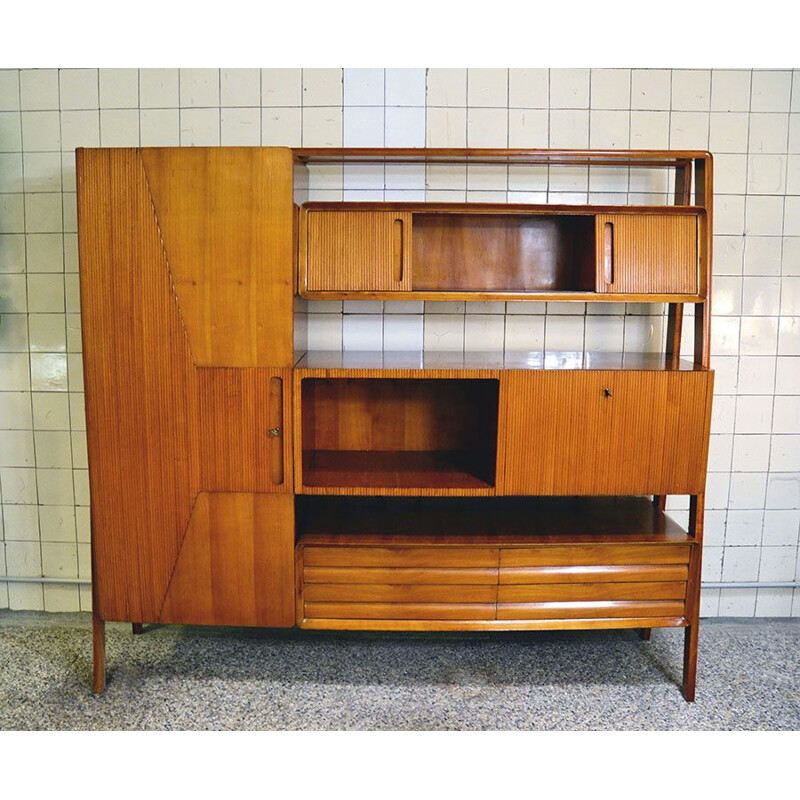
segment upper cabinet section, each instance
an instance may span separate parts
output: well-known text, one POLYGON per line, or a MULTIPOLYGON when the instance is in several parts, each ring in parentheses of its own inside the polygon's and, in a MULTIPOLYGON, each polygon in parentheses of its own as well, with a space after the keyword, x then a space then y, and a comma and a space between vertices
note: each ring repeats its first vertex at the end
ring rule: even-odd
POLYGON ((693 151, 644 151, 295 149, 296 174, 324 165, 328 177, 335 166, 384 167, 389 164, 462 167, 493 166, 508 169, 509 181, 515 168, 547 168, 551 177, 562 167, 587 169, 592 186, 592 169, 602 167, 606 197, 652 198, 652 205, 539 205, 462 203, 330 202, 302 202, 308 197, 294 192, 300 211, 298 292, 309 299, 529 300, 616 301, 704 303, 708 294, 712 232, 712 159, 709 153, 693 151), (621 180, 615 183, 608 175, 616 170, 621 180))
POLYGON ((433 299, 574 299, 621 300, 630 295, 686 301, 700 300, 698 233, 703 210, 695 208, 600 208, 557 206, 308 203, 301 209, 300 292, 310 298, 398 298, 398 293, 433 299))

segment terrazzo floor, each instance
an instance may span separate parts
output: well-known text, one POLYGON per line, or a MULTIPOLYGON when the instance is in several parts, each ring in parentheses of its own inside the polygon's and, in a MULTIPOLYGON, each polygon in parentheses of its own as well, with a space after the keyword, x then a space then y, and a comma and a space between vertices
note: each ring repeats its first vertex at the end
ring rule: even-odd
POLYGON ((133 636, 129 625, 107 625, 108 687, 101 698, 91 695, 91 628, 89 616, 0 611, 0 729, 255 730, 792 730, 800 729, 800 620, 708 620, 701 625, 697 701, 688 705, 680 695, 683 631, 655 629, 649 642, 640 641, 633 631, 557 632, 494 634, 349 634, 184 627, 146 627, 143 635, 133 636))

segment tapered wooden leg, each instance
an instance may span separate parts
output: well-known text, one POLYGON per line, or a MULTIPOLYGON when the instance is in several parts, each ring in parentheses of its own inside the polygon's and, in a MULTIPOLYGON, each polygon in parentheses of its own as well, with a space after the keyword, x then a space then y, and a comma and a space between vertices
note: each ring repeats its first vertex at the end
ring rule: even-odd
POLYGON ((133 635, 139 635, 143 633, 143 624, 134 622, 132 625, 132 631, 133 635))
POLYGON ((651 637, 651 628, 639 628, 638 633, 640 638, 645 641, 649 641, 651 637))
POLYGON ((684 654, 683 677, 683 695, 688 702, 693 702, 695 698, 696 675, 697 667, 698 639, 698 622, 685 627, 684 654))
POLYGON ((105 627, 105 623, 97 614, 93 612, 92 620, 93 626, 93 691, 95 695, 102 694, 105 688, 106 682, 105 627))

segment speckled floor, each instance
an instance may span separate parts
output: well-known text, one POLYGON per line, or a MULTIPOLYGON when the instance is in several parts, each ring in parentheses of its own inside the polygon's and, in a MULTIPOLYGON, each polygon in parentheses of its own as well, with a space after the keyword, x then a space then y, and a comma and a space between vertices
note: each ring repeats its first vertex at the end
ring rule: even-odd
POLYGON ((687 705, 679 692, 683 631, 655 629, 650 642, 641 642, 632 631, 530 633, 461 635, 325 634, 204 628, 152 627, 134 638, 129 625, 108 625, 108 688, 101 698, 90 694, 91 638, 89 615, 54 615, 1 611, 0 622, 0 729, 332 729, 453 730, 800 729, 800 620, 706 621, 701 627, 697 703, 687 705))

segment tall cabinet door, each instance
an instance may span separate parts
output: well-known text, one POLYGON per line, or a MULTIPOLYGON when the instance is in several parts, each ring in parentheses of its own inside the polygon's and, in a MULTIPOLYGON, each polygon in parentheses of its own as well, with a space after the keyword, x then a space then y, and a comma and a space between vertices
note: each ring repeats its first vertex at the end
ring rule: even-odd
POLYGON ((293 624, 293 512, 290 452, 293 215, 291 151, 277 148, 79 149, 77 167, 81 289, 96 609, 101 619, 142 622, 158 621, 280 626, 293 624))
POLYGON ((696 294, 698 290, 698 216, 694 214, 612 214, 596 216, 596 258, 597 268, 596 291, 601 293, 696 294))
POLYGON ((702 371, 545 370, 504 373, 501 385, 501 436, 502 492, 507 495, 695 494, 704 491, 713 373, 702 371))

